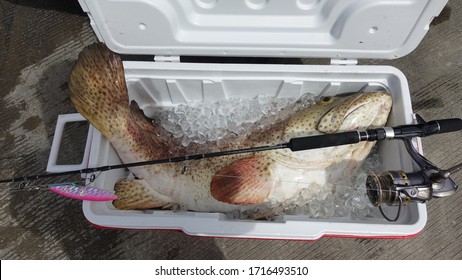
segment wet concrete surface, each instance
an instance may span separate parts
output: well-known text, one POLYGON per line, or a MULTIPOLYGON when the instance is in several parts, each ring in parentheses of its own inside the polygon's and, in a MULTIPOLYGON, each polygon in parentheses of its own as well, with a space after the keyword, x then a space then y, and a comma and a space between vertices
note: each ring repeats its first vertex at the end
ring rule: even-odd
MULTIPOLYGON (((400 240, 376 239, 353 239, 323 238, 315 242, 303 242, 272 240, 254 240, 219 238, 204 238, 188 236, 180 232, 170 231, 111 230, 95 228, 87 222, 82 213, 80 202, 59 197, 50 192, 41 190, 19 190, 17 184, 0 185, 0 259, 7 259, 462 259, 462 195, 460 191, 451 197, 432 200, 428 205, 428 221, 423 231, 416 237, 400 240)), ((67 78, 74 61, 82 48, 96 40, 85 14, 81 12, 77 1, 0 1, 0 142, 2 153, 0 157, 0 178, 16 175, 41 173, 45 170, 57 118, 59 114, 76 112, 67 95, 67 78)), ((417 49, 408 56, 392 61, 361 60, 361 64, 385 64, 394 66, 403 71, 408 79, 414 111, 429 119, 461 117, 462 31, 462 1, 451 0, 439 18, 434 20, 429 32, 417 49)), ((423 138, 424 153, 427 157, 441 167, 450 167, 462 159, 461 132, 423 138)), ((85 140, 85 126, 77 125, 68 131, 64 140, 64 162, 78 162, 81 157, 80 147, 85 140)), ((454 175, 456 182, 462 182, 462 173, 454 175)), ((54 182, 51 178, 40 183, 54 182)))

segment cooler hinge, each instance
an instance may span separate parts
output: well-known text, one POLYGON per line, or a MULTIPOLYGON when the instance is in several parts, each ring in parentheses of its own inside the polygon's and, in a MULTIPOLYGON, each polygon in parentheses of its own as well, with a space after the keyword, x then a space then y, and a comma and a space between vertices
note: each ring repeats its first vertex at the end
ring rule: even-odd
POLYGON ((180 62, 180 56, 174 55, 155 55, 154 57, 154 61, 157 62, 180 62))
POLYGON ((357 59, 340 59, 332 58, 330 62, 331 65, 345 65, 343 66, 350 65, 357 65, 358 61, 357 59))

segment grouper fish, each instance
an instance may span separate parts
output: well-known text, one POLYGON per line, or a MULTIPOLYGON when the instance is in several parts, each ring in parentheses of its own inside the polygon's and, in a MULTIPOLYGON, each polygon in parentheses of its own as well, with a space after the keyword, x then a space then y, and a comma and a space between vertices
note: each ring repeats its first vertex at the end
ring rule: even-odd
MULTIPOLYGON (((327 183, 332 183, 344 176, 350 176, 357 166, 369 153, 375 143, 369 142, 296 152, 284 149, 203 159, 193 161, 140 166, 129 169, 135 175, 135 179, 121 179, 114 187, 118 199, 112 202, 117 209, 136 209, 169 208, 177 204, 193 211, 224 212, 260 205, 268 201, 282 203, 295 197, 308 188, 321 188, 327 183)), ((171 145, 180 145, 174 138, 168 135, 162 127, 146 117, 134 101, 130 102, 126 85, 121 57, 109 50, 103 43, 96 43, 83 49, 78 58, 69 78, 70 98, 78 112, 82 115, 109 140, 124 163, 152 160, 184 155, 186 149, 177 149, 172 153, 171 145)), ((335 97, 323 96, 316 104, 295 112, 287 119, 273 124, 264 131, 258 130, 251 132, 243 143, 233 144, 218 149, 229 149, 273 144, 285 142, 294 137, 384 126, 386 122, 392 106, 392 98, 387 92, 370 92, 335 97)))

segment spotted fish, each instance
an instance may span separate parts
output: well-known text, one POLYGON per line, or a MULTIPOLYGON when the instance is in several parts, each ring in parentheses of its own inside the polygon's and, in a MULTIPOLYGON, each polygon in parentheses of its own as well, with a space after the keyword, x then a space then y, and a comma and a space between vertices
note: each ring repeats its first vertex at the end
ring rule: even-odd
MULTIPOLYGON (((130 169, 137 179, 124 179, 115 184, 115 189, 118 199, 114 201, 114 206, 119 209, 135 209, 168 208, 177 203, 192 211, 225 212, 242 207, 250 207, 270 201, 283 202, 293 198, 313 184, 320 187, 350 173, 369 153, 374 143, 362 142, 361 143, 307 151, 293 152, 289 150, 279 150, 218 157, 192 161, 186 163, 172 163, 134 167, 130 169)), ((130 103, 124 76, 124 70, 120 57, 109 50, 101 43, 97 43, 83 49, 70 75, 69 86, 71 100, 79 112, 109 140, 124 163, 151 160, 183 155, 184 150, 179 149, 172 153, 170 147, 177 144, 173 138, 169 138, 162 127, 156 125, 143 114, 134 101, 130 103)), ((266 145, 289 141, 290 137, 295 137, 382 126, 386 123, 392 104, 391 96, 384 92, 370 92, 341 97, 323 97, 317 104, 299 111, 288 119, 272 125, 265 131, 256 131, 249 134, 245 142, 244 146, 266 145)), ((226 147, 227 148, 238 148, 242 146, 226 147)))

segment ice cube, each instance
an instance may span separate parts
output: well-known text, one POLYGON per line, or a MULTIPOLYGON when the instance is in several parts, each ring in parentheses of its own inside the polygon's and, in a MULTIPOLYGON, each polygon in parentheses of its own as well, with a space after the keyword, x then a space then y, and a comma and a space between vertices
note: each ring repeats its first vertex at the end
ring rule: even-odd
POLYGON ((362 209, 358 208, 354 208, 352 211, 353 215, 361 219, 367 218, 367 217, 371 216, 371 214, 369 208, 366 207, 362 209))
POLYGON ((367 198, 360 194, 361 193, 356 192, 351 198, 350 203, 352 207, 353 208, 362 209, 366 208, 367 204, 367 198))
POLYGON ((187 137, 183 137, 181 142, 182 146, 187 147, 190 143, 191 142, 191 138, 187 137))
POLYGON ((173 111, 175 110, 169 110, 168 113, 168 118, 167 118, 169 122, 173 123, 177 123, 179 119, 179 115, 178 115, 173 111))
POLYGON ((175 127, 177 128, 173 131, 172 132, 173 137, 175 138, 179 138, 183 137, 184 133, 182 129, 181 131, 181 128, 175 127))
POLYGON ((176 130, 175 129, 176 125, 171 122, 167 120, 163 120, 161 124, 168 132, 172 132, 176 130))
POLYGON ((260 105, 264 105, 270 102, 271 98, 269 96, 265 95, 258 95, 256 98, 256 99, 260 105))
POLYGON ((365 186, 366 181, 368 174, 365 172, 359 172, 359 173, 356 177, 356 184, 358 187, 365 186))
POLYGON ((209 118, 212 114, 213 112, 211 108, 207 106, 202 106, 201 111, 201 117, 204 118, 209 118))
POLYGON ((222 116, 220 117, 219 117, 218 121, 218 125, 217 125, 218 127, 223 129, 226 130, 228 126, 228 122, 226 117, 222 116))
POLYGON ((349 215, 350 211, 345 205, 345 199, 338 197, 334 197, 334 207, 335 213, 334 211, 335 216, 341 217, 345 217, 349 215))
POLYGON ((239 134, 241 133, 243 129, 241 124, 237 124, 234 122, 232 122, 228 124, 228 130, 233 133, 237 135, 241 135, 239 134))
POLYGON ((200 133, 195 141, 196 143, 201 144, 205 144, 207 142, 207 138, 205 134, 201 133, 200 133))
POLYGON ((233 110, 230 103, 221 103, 223 104, 219 104, 219 106, 217 108, 217 113, 219 116, 223 116, 226 117, 230 115, 230 114, 233 110))
POLYGON ((219 128, 220 122, 220 117, 217 115, 216 114, 212 115, 209 119, 210 123, 210 127, 209 127, 210 129, 215 128, 219 128))
POLYGON ((173 110, 173 113, 176 115, 184 115, 187 111, 187 106, 184 104, 180 104, 176 106, 175 106, 173 110))
POLYGON ((182 115, 179 119, 178 121, 178 125, 180 126, 182 130, 186 131, 187 130, 190 128, 190 122, 188 120, 186 115, 182 115))
POLYGON ((309 210, 312 216, 316 218, 319 217, 321 208, 321 201, 316 199, 313 199, 308 205, 309 210))

